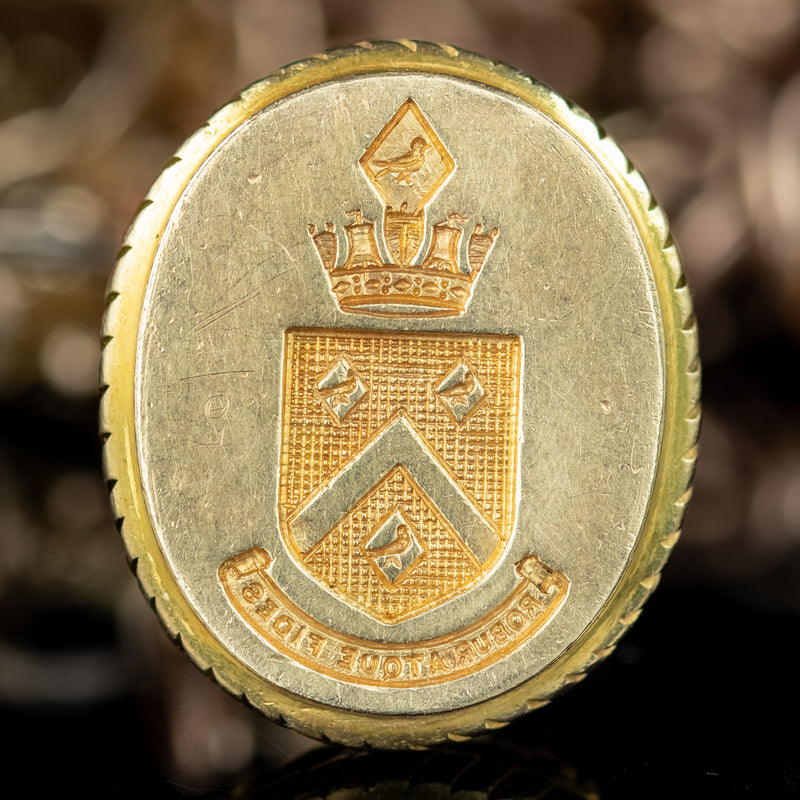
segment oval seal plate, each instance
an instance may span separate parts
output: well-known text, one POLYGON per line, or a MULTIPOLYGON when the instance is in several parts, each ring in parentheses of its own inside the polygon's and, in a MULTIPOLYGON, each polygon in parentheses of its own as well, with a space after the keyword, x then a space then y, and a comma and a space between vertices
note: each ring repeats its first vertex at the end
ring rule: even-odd
POLYGON ((549 89, 506 66, 446 46, 401 41, 334 50, 288 67, 247 89, 184 144, 155 183, 127 235, 110 286, 103 342, 101 421, 106 472, 126 548, 145 593, 194 661, 233 693, 303 732, 350 744, 408 746, 463 738, 537 707, 607 654, 638 614, 677 538, 693 472, 699 413, 699 368, 689 295, 665 220, 638 173, 596 124, 549 89))

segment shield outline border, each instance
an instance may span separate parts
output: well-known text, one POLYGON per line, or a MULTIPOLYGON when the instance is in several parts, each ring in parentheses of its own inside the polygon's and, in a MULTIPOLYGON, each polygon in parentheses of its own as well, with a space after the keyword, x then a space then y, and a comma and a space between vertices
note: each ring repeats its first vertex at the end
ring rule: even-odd
MULTIPOLYGON (((516 529, 516 511, 519 489, 519 460, 522 399, 522 364, 524 356, 523 340, 521 335, 484 332, 413 331, 305 326, 289 326, 283 331, 279 475, 277 484, 278 500, 278 525, 281 542, 301 571, 330 595, 348 607, 380 623, 392 626, 414 619, 425 613, 435 610, 474 588, 492 572, 509 548, 516 529), (394 413, 371 431, 367 439, 343 468, 306 494, 296 508, 289 509, 284 499, 287 438, 290 402, 289 396, 292 363, 288 338, 293 334, 344 335, 367 338, 401 337, 412 336, 417 338, 474 340, 486 338, 514 341, 512 368, 516 400, 513 417, 513 445, 508 449, 514 464, 505 486, 510 498, 506 503, 508 519, 504 526, 488 519, 482 506, 451 467, 433 447, 414 422, 401 410, 394 413), (500 540, 491 556, 483 563, 477 575, 444 595, 436 597, 424 605, 389 621, 364 607, 351 595, 327 583, 304 564, 305 556, 337 526, 389 473, 391 469, 374 481, 337 521, 335 526, 323 534, 305 551, 300 550, 289 523, 318 496, 323 486, 352 465, 389 425, 403 416, 427 446, 445 477, 456 485, 467 501, 477 509, 484 523, 496 531, 500 540)), ((443 518, 442 512, 430 496, 420 487, 426 502, 431 505, 437 517, 443 518)), ((347 361, 354 373, 364 380, 364 371, 357 368, 345 352, 338 354, 347 361)), ((438 396, 435 402, 453 422, 453 415, 438 396)), ((457 361, 450 357, 443 378, 457 361)), ((324 405, 314 383, 312 395, 324 405)), ((448 522, 455 535, 463 540, 463 536, 448 522)), ((485 395, 477 405, 482 407, 488 399, 485 395)), ((471 359, 465 355, 462 360, 471 366, 471 359)), ((434 377, 429 384, 434 392, 436 382, 434 377)), ((367 396, 372 394, 372 386, 367 386, 367 396)), ((423 542, 426 554, 431 549, 423 542)))

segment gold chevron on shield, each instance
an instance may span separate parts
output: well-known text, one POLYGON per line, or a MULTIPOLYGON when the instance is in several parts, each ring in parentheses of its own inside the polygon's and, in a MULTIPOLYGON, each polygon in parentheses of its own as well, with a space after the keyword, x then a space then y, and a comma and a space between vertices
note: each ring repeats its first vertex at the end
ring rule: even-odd
POLYGON ((408 619, 461 593, 479 581, 502 555, 513 531, 516 487, 521 341, 510 335, 388 332, 328 329, 290 329, 285 335, 279 516, 284 543, 300 564, 327 589, 361 611, 389 625, 408 619))

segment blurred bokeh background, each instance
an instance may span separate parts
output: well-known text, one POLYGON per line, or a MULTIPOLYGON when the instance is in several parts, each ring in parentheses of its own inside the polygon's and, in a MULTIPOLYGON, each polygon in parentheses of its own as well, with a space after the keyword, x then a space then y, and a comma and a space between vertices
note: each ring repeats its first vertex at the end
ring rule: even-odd
MULTIPOLYGON (((0 0, 0 726, 16 743, 8 753, 23 771, 49 765, 36 779, 96 786, 158 788, 166 793, 222 791, 256 767, 272 781, 278 770, 311 747, 302 737, 274 728, 212 686, 169 644, 129 574, 109 511, 96 432, 99 331, 105 285, 125 228, 150 184, 180 142, 241 88, 284 64, 323 49, 364 39, 415 38, 447 42, 514 64, 584 107, 609 130, 647 179, 671 221, 694 296, 700 330, 704 375, 704 418, 695 495, 685 529, 654 600, 625 645, 565 709, 594 708, 598 692, 642 681, 638 702, 652 706, 645 684, 682 683, 686 717, 709 717, 697 684, 727 687, 712 705, 721 726, 734 719, 745 695, 758 705, 747 724, 798 712, 797 694, 788 671, 787 642, 798 639, 800 611, 800 4, 795 0, 409 0, 390 2, 343 0, 0 0)), ((557 752, 553 796, 628 796, 618 787, 651 780, 661 762, 639 773, 598 768, 588 746, 572 751, 566 767, 557 752), (569 784, 576 768, 587 780, 569 784)), ((750 777, 722 765, 717 774, 729 791, 759 785, 755 773, 777 781, 771 798, 800 789, 796 733, 786 756, 774 757, 776 739, 750 777)), ((680 773, 683 787, 715 773, 702 758, 680 773)), ((516 731, 545 730, 557 741, 560 721, 547 716, 516 731)), ((334 791, 338 766, 327 766, 328 791, 334 791)), ((452 768, 442 779, 455 798, 452 768)), ((607 710, 625 716, 626 704, 607 710)))

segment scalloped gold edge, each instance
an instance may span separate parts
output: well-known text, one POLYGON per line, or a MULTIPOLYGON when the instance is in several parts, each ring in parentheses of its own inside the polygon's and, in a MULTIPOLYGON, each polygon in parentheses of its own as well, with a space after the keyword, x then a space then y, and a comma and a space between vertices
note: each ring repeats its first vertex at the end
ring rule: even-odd
POLYGON ((700 418, 700 374, 696 325, 689 292, 664 214, 656 204, 643 179, 604 131, 587 115, 542 84, 504 64, 446 45, 404 40, 396 42, 368 42, 328 51, 290 65, 245 89, 181 146, 149 191, 127 233, 109 285, 102 335, 100 427, 103 444, 103 463, 115 515, 133 571, 170 635, 178 640, 198 667, 216 680, 222 687, 268 716, 310 736, 353 746, 416 747, 447 740, 459 741, 503 726, 521 713, 545 705, 554 694, 583 677, 586 670, 607 656, 633 621, 657 583, 662 568, 678 537, 693 478, 700 418), (663 320, 666 357, 664 426, 653 493, 641 533, 622 577, 601 612, 568 651, 533 678, 506 693, 463 709, 426 715, 376 715, 325 706, 269 684, 227 652, 187 603, 164 559, 145 508, 134 438, 134 368, 139 319, 149 274, 160 239, 174 207, 192 176, 225 137, 254 113, 288 94, 344 75, 390 70, 446 73, 501 89, 526 101, 566 128, 605 169, 631 212, 651 262, 663 320))

